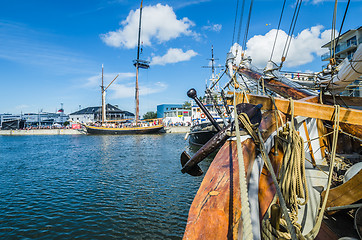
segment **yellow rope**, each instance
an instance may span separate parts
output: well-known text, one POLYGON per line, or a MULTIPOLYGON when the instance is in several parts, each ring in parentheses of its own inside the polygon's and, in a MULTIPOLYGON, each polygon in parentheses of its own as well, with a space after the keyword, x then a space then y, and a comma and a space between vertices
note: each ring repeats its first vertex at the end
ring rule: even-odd
MULTIPOLYGON (((234 108, 235 127, 236 131, 237 147, 238 158, 239 172, 240 193, 241 199, 241 214, 243 226, 243 239, 248 240, 252 240, 253 238, 252 226, 251 221, 251 215, 248 196, 247 182, 246 181, 244 161, 243 156, 241 143, 240 136, 239 124, 237 115, 236 102, 236 92, 234 87, 234 102, 233 100, 234 108)), ((234 84, 236 81, 235 76, 234 78, 234 84)))
MULTIPOLYGON (((320 210, 315 224, 313 228, 307 235, 303 236, 301 233, 300 228, 296 227, 296 233, 299 239, 305 239, 309 240, 315 238, 319 232, 325 209, 328 197, 332 179, 333 175, 333 168, 336 157, 336 150, 338 137, 340 110, 340 106, 335 104, 335 113, 333 137, 331 156, 330 169, 325 197, 320 210)), ((281 237, 286 239, 290 239, 291 237, 289 233, 285 231, 278 231, 271 226, 270 220, 266 218, 262 222, 262 235, 264 239, 276 239, 281 237)), ((281 218, 280 224, 284 229, 288 229, 285 220, 281 218)), ((292 116, 292 122, 293 122, 293 113, 294 115, 293 107, 293 103, 291 100, 292 116)), ((298 177, 299 180, 291 179, 289 180, 295 183, 300 181, 300 178, 298 177)), ((296 219, 291 216, 294 225, 296 219)), ((293 189, 293 193, 297 193, 296 189, 293 189)), ((293 123, 291 123, 291 128, 295 128, 294 127, 293 123)), ((304 204, 307 200, 307 196, 306 194, 304 204)), ((308 193, 307 189, 305 193, 308 193)), ((293 215, 292 211, 290 215, 293 215)))
POLYGON ((333 171, 334 163, 336 155, 336 151, 338 136, 339 123, 340 113, 340 107, 339 105, 335 105, 335 113, 333 137, 331 154, 330 169, 327 186, 326 192, 322 206, 320 210, 320 212, 315 225, 313 229, 306 235, 306 239, 314 239, 317 235, 319 231, 323 217, 328 197, 331 184, 331 182, 333 175, 333 171))
POLYGON ((291 214, 292 221, 295 226, 300 227, 296 224, 297 220, 298 210, 298 205, 305 205, 308 200, 308 191, 306 182, 305 169, 305 156, 303 139, 298 133, 295 129, 294 124, 294 101, 290 98, 291 112, 291 125, 290 129, 286 133, 282 133, 280 137, 285 139, 287 141, 280 141, 283 147, 284 156, 283 159, 283 163, 281 172, 285 174, 281 177, 281 186, 284 198, 291 209, 291 214), (303 202, 299 201, 298 198, 305 200, 303 202))

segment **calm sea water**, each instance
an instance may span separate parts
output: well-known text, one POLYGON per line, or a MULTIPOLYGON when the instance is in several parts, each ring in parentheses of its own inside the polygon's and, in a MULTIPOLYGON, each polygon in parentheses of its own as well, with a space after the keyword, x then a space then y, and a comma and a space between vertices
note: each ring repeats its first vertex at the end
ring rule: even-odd
MULTIPOLYGON (((181 173, 179 157, 182 151, 188 148, 183 134, 162 134, 164 135, 116 136, 86 136, 82 135, 66 136, 0 136, 0 239, 178 239, 182 238, 190 205, 203 177, 196 178, 181 173)), ((210 160, 201 165, 205 171, 210 160)))

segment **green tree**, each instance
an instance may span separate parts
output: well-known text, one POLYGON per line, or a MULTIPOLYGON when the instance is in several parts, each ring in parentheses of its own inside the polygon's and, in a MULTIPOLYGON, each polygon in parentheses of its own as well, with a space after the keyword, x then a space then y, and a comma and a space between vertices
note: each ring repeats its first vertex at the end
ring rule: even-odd
POLYGON ((189 101, 185 101, 183 105, 182 106, 183 109, 191 109, 191 103, 189 101))
POLYGON ((157 112, 155 112, 149 111, 151 112, 147 112, 147 113, 143 115, 143 119, 146 119, 144 120, 149 119, 153 119, 157 118, 157 112))

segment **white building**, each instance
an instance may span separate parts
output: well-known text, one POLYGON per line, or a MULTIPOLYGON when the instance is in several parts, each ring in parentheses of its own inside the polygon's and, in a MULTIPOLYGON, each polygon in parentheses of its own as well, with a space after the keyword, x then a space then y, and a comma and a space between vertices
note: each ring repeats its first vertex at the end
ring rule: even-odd
MULTIPOLYGON (((348 60, 351 60, 358 47, 362 42, 362 27, 358 27, 357 29, 351 29, 340 35, 335 51, 335 60, 338 65, 343 59, 348 58, 348 60)), ((362 76, 356 79, 352 84, 348 85, 345 91, 340 95, 358 96, 362 96, 362 76)), ((321 56, 322 61, 331 61, 331 41, 322 46, 322 48, 328 48, 329 52, 321 56)))
MULTIPOLYGON (((88 107, 80 110, 73 113, 69 114, 70 120, 74 122, 85 123, 87 123, 101 121, 102 110, 99 106, 97 107, 88 107)), ((136 118, 134 114, 127 111, 120 110, 117 106, 114 106, 110 104, 106 104, 106 118, 108 121, 111 120, 133 119, 136 118)))

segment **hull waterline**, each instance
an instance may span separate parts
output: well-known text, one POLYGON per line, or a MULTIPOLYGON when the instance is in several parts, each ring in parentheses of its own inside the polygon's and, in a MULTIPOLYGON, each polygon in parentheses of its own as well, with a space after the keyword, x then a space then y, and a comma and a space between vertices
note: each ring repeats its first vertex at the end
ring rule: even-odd
POLYGON ((159 133, 163 130, 163 126, 161 125, 155 125, 157 126, 145 127, 123 128, 112 128, 102 127, 86 126, 87 132, 88 134, 97 135, 115 135, 134 134, 148 134, 159 133))

